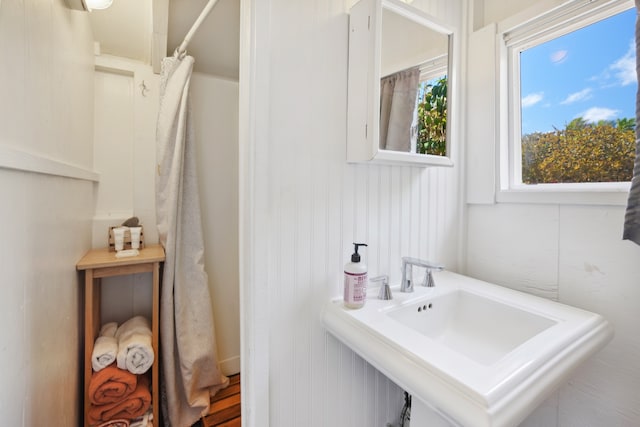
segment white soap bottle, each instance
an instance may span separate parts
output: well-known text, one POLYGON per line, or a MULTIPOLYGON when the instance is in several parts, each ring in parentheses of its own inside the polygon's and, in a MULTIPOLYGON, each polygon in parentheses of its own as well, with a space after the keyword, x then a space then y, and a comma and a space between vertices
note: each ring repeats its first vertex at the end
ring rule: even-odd
POLYGON ((344 303, 345 307, 355 309, 363 307, 366 301, 366 290, 368 283, 368 279, 367 266, 361 262, 361 258, 357 251, 360 246, 367 246, 367 244, 361 243, 354 243, 355 250, 351 257, 351 262, 344 265, 344 303))

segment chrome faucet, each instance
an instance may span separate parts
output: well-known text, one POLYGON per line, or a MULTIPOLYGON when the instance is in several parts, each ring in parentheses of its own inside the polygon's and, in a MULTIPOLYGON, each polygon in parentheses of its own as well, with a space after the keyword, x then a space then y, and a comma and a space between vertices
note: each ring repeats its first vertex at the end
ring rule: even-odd
POLYGON ((433 279, 432 272, 433 270, 440 271, 444 270, 444 266, 428 261, 410 257, 402 257, 402 278, 400 291, 408 293, 414 291, 412 279, 412 267, 415 266, 426 268, 426 272, 423 281, 422 286, 431 287, 435 286, 433 279))

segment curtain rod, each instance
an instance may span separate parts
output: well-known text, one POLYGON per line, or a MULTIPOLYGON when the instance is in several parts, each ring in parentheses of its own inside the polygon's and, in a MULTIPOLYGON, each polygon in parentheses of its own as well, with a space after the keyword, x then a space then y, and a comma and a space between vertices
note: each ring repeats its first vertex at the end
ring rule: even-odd
POLYGON ((199 28, 202 23, 207 17, 217 2, 219 0, 209 0, 189 31, 186 35, 182 43, 178 48, 176 52, 178 56, 182 56, 186 51, 188 45, 191 39, 199 28))

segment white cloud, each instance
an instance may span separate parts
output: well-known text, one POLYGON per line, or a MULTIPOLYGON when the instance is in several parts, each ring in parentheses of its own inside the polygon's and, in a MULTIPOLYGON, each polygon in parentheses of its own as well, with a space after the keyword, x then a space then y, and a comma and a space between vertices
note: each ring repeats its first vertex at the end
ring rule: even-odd
POLYGON ((595 75, 588 79, 589 81, 599 82, 600 87, 607 88, 618 86, 626 86, 635 83, 637 80, 636 67, 636 61, 635 42, 632 40, 626 54, 613 62, 597 75, 595 75))
POLYGON ((628 50, 624 56, 613 63, 609 67, 615 75, 620 85, 624 86, 635 83, 637 81, 636 66, 636 56, 635 45, 632 41, 628 50))
POLYGON ((589 99, 592 97, 592 89, 590 88, 586 88, 578 92, 573 93, 567 96, 567 98, 562 101, 561 100, 561 104, 568 104, 589 99))
POLYGON ((593 107, 578 115, 578 117, 582 117, 586 122, 596 123, 602 120, 610 120, 615 118, 618 114, 618 110, 608 109, 610 108, 593 107))
POLYGON ((540 92, 536 93, 530 94, 522 98, 521 103, 522 108, 524 108, 532 106, 538 103, 542 100, 544 96, 544 92, 540 92))

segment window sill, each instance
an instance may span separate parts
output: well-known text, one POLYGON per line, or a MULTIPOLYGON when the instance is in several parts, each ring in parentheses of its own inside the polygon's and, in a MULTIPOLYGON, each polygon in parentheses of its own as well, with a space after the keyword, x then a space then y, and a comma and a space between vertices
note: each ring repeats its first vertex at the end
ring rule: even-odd
POLYGON ((623 183, 596 183, 574 184, 551 184, 523 185, 515 186, 507 190, 499 190, 496 195, 496 201, 499 203, 521 203, 544 204, 589 205, 603 205, 626 206, 630 187, 630 182, 623 183))

